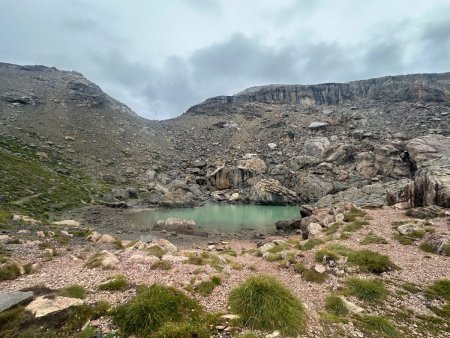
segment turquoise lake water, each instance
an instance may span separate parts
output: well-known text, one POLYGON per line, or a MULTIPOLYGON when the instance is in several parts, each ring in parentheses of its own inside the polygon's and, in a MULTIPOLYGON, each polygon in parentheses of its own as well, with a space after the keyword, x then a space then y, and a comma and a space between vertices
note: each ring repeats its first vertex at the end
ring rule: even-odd
POLYGON ((249 205, 228 205, 211 204, 196 208, 162 209, 148 210, 131 214, 131 219, 133 223, 139 226, 152 228, 153 225, 159 220, 170 218, 188 219, 196 221, 198 231, 211 232, 236 232, 248 230, 254 230, 262 232, 270 232, 275 230, 275 222, 282 220, 294 219, 300 217, 299 208, 295 206, 271 206, 249 205))

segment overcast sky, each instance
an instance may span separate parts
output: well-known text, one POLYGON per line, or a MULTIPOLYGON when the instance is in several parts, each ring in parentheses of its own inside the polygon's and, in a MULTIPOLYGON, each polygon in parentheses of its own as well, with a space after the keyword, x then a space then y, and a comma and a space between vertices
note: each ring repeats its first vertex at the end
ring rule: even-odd
POLYGON ((68 70, 77 70, 99 85, 110 95, 128 105, 140 115, 154 120, 178 116, 192 105, 216 95, 231 95, 251 86, 275 83, 293 83, 306 84, 326 82, 342 82, 386 75, 426 72, 450 72, 450 0, 185 0, 1 0, 0 23, 0 61, 21 64, 42 64, 68 70))

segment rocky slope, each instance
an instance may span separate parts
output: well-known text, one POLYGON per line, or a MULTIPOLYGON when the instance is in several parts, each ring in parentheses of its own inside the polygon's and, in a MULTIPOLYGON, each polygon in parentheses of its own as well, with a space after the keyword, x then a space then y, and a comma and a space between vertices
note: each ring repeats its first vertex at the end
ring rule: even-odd
MULTIPOLYGON (((191 108, 178 118, 159 122, 140 118, 127 107, 111 98, 80 74, 39 66, 19 66, 0 63, 0 132, 3 137, 11 137, 36 153, 57 155, 90 174, 95 179, 105 179, 117 188, 138 187, 140 201, 131 203, 146 206, 194 206, 209 200, 239 203, 295 204, 317 202, 322 205, 350 200, 360 205, 376 205, 410 200, 418 205, 431 203, 431 198, 423 199, 419 182, 412 183, 417 171, 424 172, 408 145, 422 142, 412 140, 428 135, 428 139, 447 140, 450 134, 450 73, 395 76, 339 84, 299 85, 273 85, 249 88, 233 96, 215 97, 191 108)), ((127 206, 130 191, 116 189, 100 199, 112 206, 127 206)), ((448 188, 439 188, 439 192, 433 203, 448 206, 448 188)), ((448 173, 438 172, 440 185, 448 187, 448 173)), ((435 183, 426 182, 426 188, 435 183)), ((449 156, 445 152, 442 162, 449 156)))

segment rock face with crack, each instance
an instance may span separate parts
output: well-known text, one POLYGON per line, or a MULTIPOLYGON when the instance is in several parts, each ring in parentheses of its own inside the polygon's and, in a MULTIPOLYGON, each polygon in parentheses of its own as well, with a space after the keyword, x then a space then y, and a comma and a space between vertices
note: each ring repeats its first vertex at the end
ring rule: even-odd
POLYGON ((292 203, 296 201, 298 197, 296 193, 282 186, 280 182, 276 180, 272 179, 265 179, 260 181, 253 186, 250 191, 250 201, 256 204, 268 204, 272 205, 287 204, 292 203))
POLYGON ((427 135, 427 136, 416 138, 407 143, 406 147, 413 165, 417 171, 415 173, 413 192, 413 199, 412 201, 414 206, 420 206, 435 205, 445 207, 450 207, 450 137, 446 137, 441 135, 427 135))

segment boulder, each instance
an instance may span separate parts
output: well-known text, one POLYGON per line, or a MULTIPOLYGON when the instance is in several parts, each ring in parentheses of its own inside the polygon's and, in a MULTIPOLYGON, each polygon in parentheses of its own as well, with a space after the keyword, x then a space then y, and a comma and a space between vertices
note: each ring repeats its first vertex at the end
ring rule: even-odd
POLYGON ((249 199, 252 203, 259 204, 280 205, 292 203, 297 201, 298 197, 296 192, 292 191, 281 185, 279 181, 272 179, 262 179, 255 184, 250 190, 249 199))
POLYGON ((255 176, 255 172, 247 167, 242 166, 236 167, 220 166, 212 172, 207 174, 206 176, 209 180, 212 186, 220 190, 229 189, 240 188, 245 186, 246 181, 250 178, 255 176))
POLYGON ((293 220, 280 221, 276 222, 275 225, 277 230, 287 231, 293 231, 297 229, 300 229, 301 225, 301 220, 299 219, 291 219, 293 220))
POLYGON ((174 208, 191 207, 195 206, 194 195, 189 190, 181 188, 175 189, 177 190, 167 192, 162 196, 158 202, 158 206, 169 208, 174 208))
POLYGON ((167 218, 169 219, 162 220, 158 220, 154 225, 153 230, 157 230, 159 231, 164 230, 168 232, 184 233, 188 234, 193 232, 195 230, 196 226, 196 225, 195 221, 191 220, 180 219, 174 218, 167 218))
POLYGON ((433 234, 426 238, 425 242, 426 246, 430 248, 432 252, 439 255, 450 256, 450 236, 446 234, 433 234))
POLYGON ((25 291, 27 292, 19 291, 13 291, 15 292, 0 293, 0 313, 9 309, 13 307, 21 305, 29 301, 33 298, 33 292, 31 291, 25 291))
POLYGON ((172 254, 178 251, 177 247, 174 244, 167 240, 163 239, 159 239, 152 242, 147 247, 158 246, 165 251, 172 254))
POLYGON ((304 152, 307 156, 318 157, 320 158, 325 151, 326 150, 330 147, 330 142, 328 138, 326 137, 315 137, 306 140, 303 147, 304 151, 304 152))
POLYGON ((402 235, 409 235, 415 232, 420 232, 424 231, 424 228, 417 224, 412 223, 410 224, 403 224, 397 227, 397 231, 402 235))
POLYGON ((117 242, 118 240, 114 237, 110 235, 106 234, 102 234, 95 242, 97 243, 101 243, 112 244, 117 242))
POLYGON ((160 260, 158 259, 160 258, 153 256, 138 254, 132 254, 128 259, 128 261, 141 264, 153 264, 160 260))
POLYGON ((36 318, 43 317, 50 314, 61 311, 73 306, 79 306, 84 303, 81 299, 64 297, 58 296, 40 296, 33 301, 27 305, 25 309, 31 312, 36 318))
POLYGON ((105 250, 102 251, 92 256, 89 260, 93 262, 95 261, 94 266, 99 266, 106 269, 114 268, 119 262, 118 258, 113 254, 105 250))
POLYGON ((238 164, 239 167, 242 167, 252 171, 258 174, 261 174, 266 173, 267 169, 267 165, 266 164, 261 158, 254 154, 246 154, 244 157, 244 159, 239 161, 238 164), (249 155, 254 155, 249 158, 248 159, 249 155))
POLYGON ((450 207, 450 137, 446 137, 441 135, 428 135, 413 139, 406 144, 406 148, 412 170, 415 171, 412 204, 415 206, 437 205, 443 207, 450 207))

